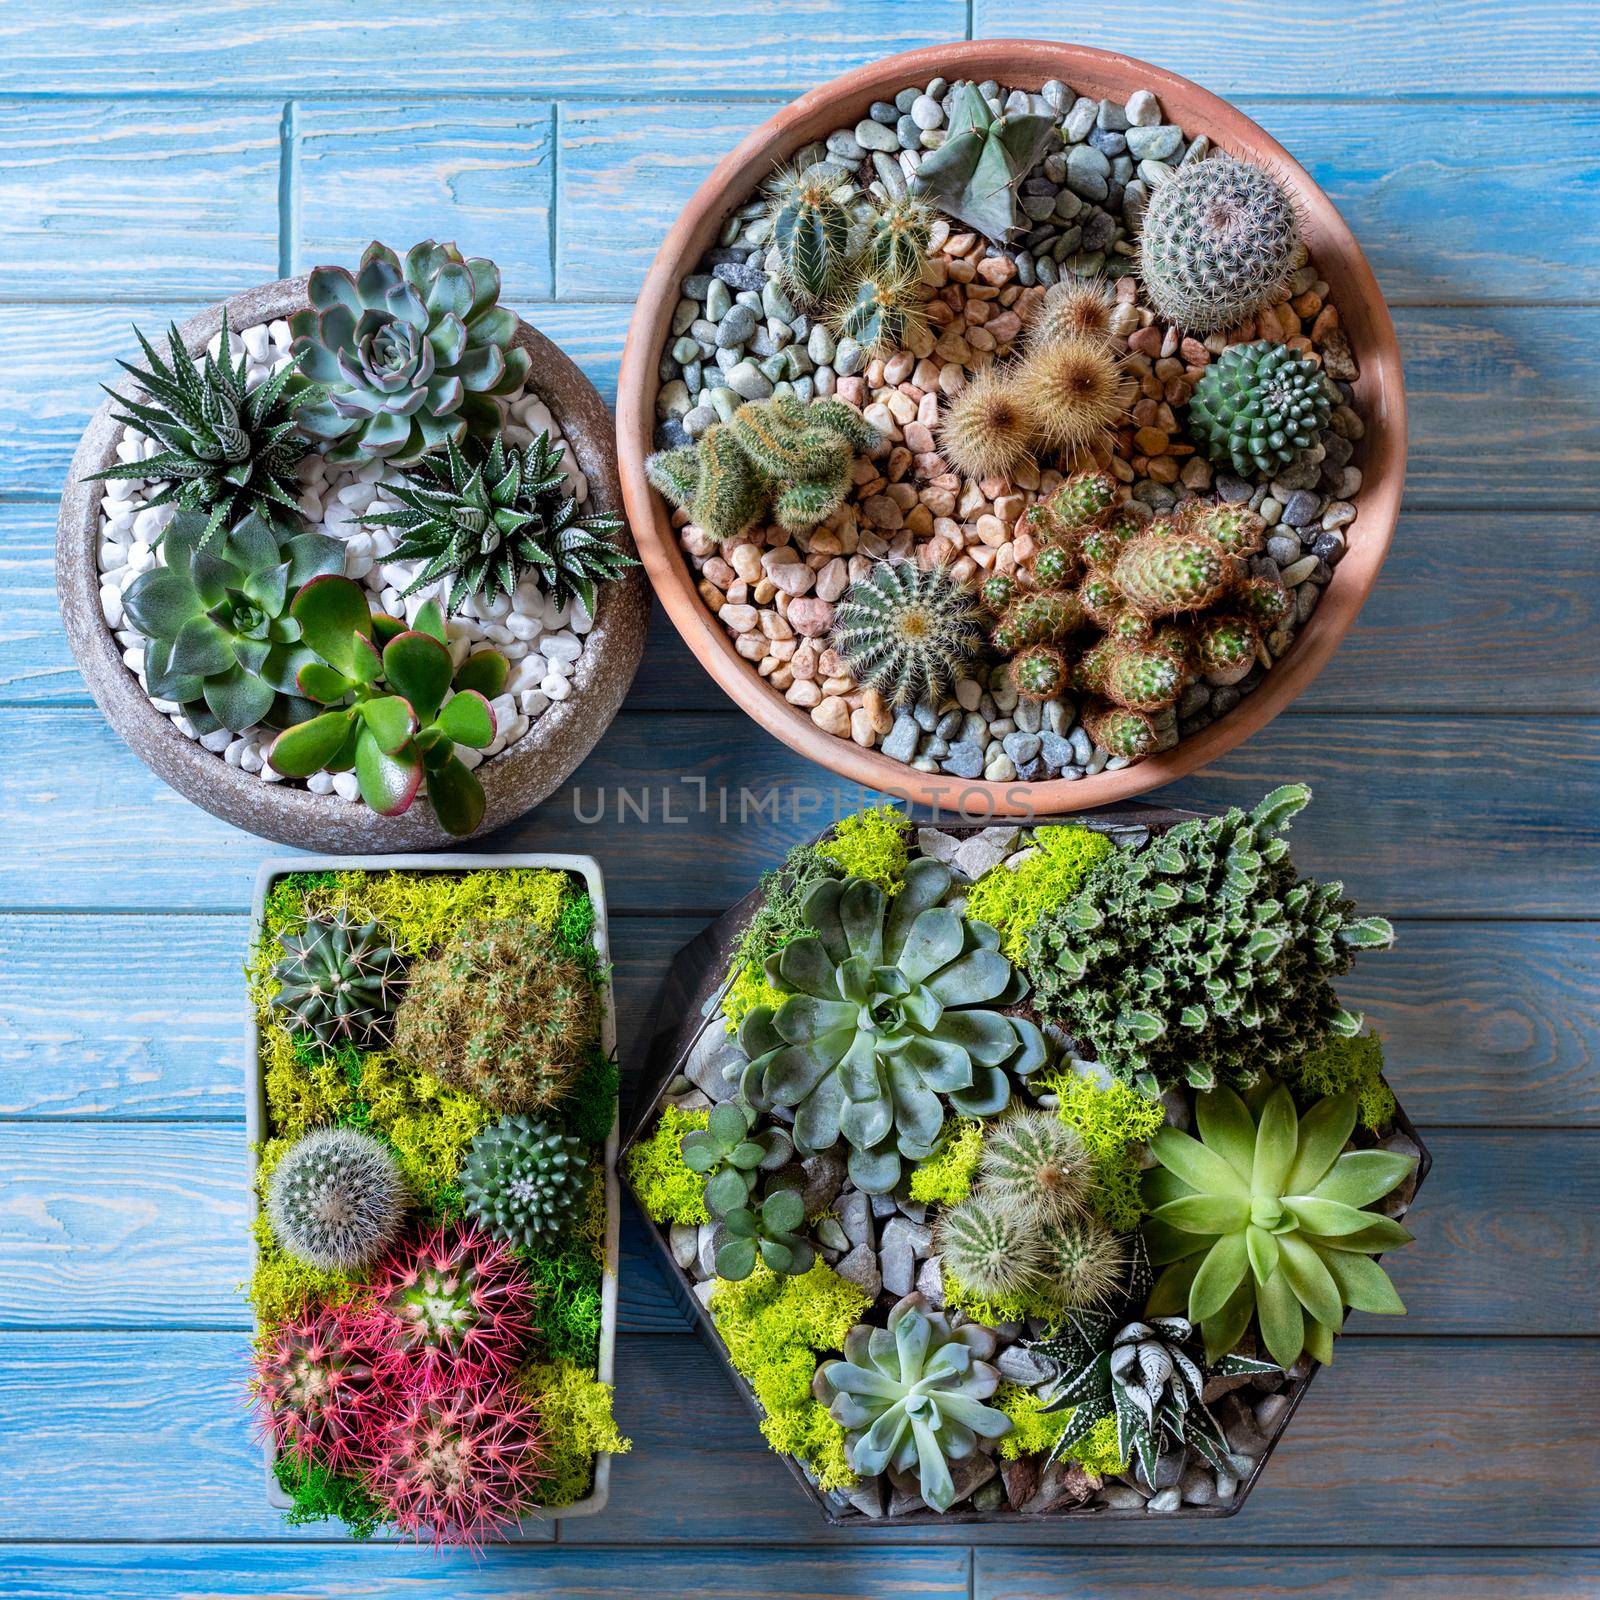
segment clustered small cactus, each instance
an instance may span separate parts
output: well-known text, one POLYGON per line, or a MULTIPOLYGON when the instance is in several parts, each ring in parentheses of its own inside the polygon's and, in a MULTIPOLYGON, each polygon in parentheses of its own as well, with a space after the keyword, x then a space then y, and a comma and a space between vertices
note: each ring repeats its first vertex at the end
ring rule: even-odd
POLYGON ((878 562, 842 596, 835 609, 834 647, 859 683, 879 689, 894 705, 906 705, 925 698, 937 701, 948 692, 951 684, 977 657, 983 644, 982 611, 974 592, 938 568, 921 569, 913 562, 878 562))
POLYGON ((267 1215, 275 1237, 285 1250, 306 1264, 325 1271, 344 1271, 369 1265, 394 1239, 403 1217, 407 1192, 397 1164, 387 1147, 374 1136, 348 1127, 315 1128, 294 1143, 274 1168, 267 1190, 267 1215))
POLYGON ((844 503, 856 454, 878 449, 882 437, 854 408, 834 400, 801 401, 791 394, 740 406, 731 422, 712 424, 694 443, 659 452, 645 462, 648 480, 706 534, 720 543, 736 540, 768 516, 790 532, 808 529, 827 519, 844 503))

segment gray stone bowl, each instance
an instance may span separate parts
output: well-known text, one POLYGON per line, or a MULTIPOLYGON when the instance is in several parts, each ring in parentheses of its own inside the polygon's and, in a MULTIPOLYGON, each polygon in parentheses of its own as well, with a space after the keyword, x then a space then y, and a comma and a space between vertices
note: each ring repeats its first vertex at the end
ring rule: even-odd
MULTIPOLYGON (((58 519, 56 569, 58 594, 70 646, 93 697, 119 736, 159 777, 191 801, 237 827, 302 849, 332 853, 384 853, 460 845, 438 823, 423 793, 403 816, 382 817, 363 804, 244 773, 182 734, 153 706, 125 662, 100 608, 97 561, 100 489, 87 476, 112 464, 122 431, 109 400, 92 417, 73 459, 58 519)), ((649 589, 641 568, 601 588, 594 626, 576 663, 570 698, 552 705, 521 740, 477 769, 488 802, 480 834, 506 824, 547 798, 585 758, 619 710, 641 659, 649 607, 649 589)), ((612 419, 596 390, 567 356, 538 331, 520 320, 514 342, 530 352, 535 386, 556 419, 590 486, 591 503, 597 511, 621 512, 612 419)), ((306 305, 306 277, 267 283, 199 313, 179 328, 185 345, 198 354, 219 330, 224 309, 234 330, 290 315, 306 305)), ((136 386, 124 379, 116 392, 133 392, 136 386)), ((634 554, 633 536, 625 531, 622 542, 634 554)))

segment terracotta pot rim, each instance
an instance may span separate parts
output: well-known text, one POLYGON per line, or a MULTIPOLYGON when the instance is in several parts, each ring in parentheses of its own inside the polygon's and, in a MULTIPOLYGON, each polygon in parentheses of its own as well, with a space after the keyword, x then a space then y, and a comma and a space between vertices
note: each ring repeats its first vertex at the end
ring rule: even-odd
MULTIPOLYGON (((461 847, 464 841, 440 827, 424 794, 403 816, 382 817, 364 805, 285 783, 272 784, 234 767, 179 732, 153 705, 128 667, 100 608, 97 554, 101 489, 86 476, 111 463, 122 432, 109 399, 91 417, 74 456, 58 519, 56 562, 57 589, 69 643, 92 696, 118 735, 158 776, 200 807, 243 829, 296 847, 345 853, 461 847)), ((594 624, 575 666, 570 697, 549 707, 530 734, 477 769, 488 803, 477 838, 515 819, 547 797, 589 753, 622 704, 642 654, 650 594, 642 572, 637 569, 602 588, 594 624)), ((596 510, 621 511, 610 413, 586 377, 548 338, 519 318, 516 343, 532 354, 535 390, 557 420, 587 480, 596 510)), ((286 316, 306 304, 306 276, 265 283, 206 308, 180 325, 179 333, 190 350, 199 350, 219 330, 225 309, 235 329, 286 316)), ((132 392, 136 385, 124 379, 115 392, 132 392)), ((623 542, 633 552, 631 531, 624 529, 623 542)))
POLYGON ((1377 281, 1359 245, 1331 202, 1288 151, 1235 107, 1177 74, 1126 55, 1061 42, 997 38, 922 48, 866 65, 808 92, 745 137, 716 167, 674 222, 646 277, 627 336, 619 379, 617 430, 622 493, 650 581, 678 632, 719 686, 766 730, 839 776, 914 803, 964 815, 1020 816, 1078 811, 1141 795, 1193 772, 1242 742, 1288 706, 1324 668, 1370 592, 1392 539, 1401 501, 1406 453, 1405 400, 1398 340, 1377 281), (925 773, 824 731, 761 679, 701 600, 664 503, 644 478, 644 460, 652 450, 659 361, 682 278, 695 268, 729 210, 747 199, 777 162, 819 135, 862 115, 870 101, 937 75, 1036 88, 1053 76, 1082 92, 1123 98, 1140 87, 1158 94, 1165 115, 1191 135, 1206 133, 1222 148, 1269 164, 1298 197, 1304 238, 1358 357, 1357 406, 1366 427, 1355 521, 1346 529, 1347 549, 1310 620, 1300 628, 1289 651, 1233 710, 1173 749, 1137 765, 1080 779, 1001 783, 925 773))

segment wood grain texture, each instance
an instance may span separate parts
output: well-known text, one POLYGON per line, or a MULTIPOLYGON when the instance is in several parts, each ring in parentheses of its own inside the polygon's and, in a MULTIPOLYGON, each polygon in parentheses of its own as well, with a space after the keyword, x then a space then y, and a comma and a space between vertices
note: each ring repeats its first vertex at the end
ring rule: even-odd
POLYGON ((534 82, 547 94, 616 93, 621 80, 643 91, 683 93, 776 90, 796 93, 877 57, 966 35, 966 9, 958 0, 929 0, 910 8, 893 0, 771 0, 757 8, 727 0, 650 0, 623 8, 604 0, 540 0, 536 13, 518 0, 484 0, 468 14, 420 11, 405 0, 384 0, 348 13, 311 0, 204 0, 178 9, 125 7, 94 0, 74 11, 74 27, 61 31, 46 13, 8 16, 0 26, 0 92, 90 91, 109 94, 293 87, 296 93, 403 90, 517 91, 534 82))
MULTIPOLYGON (((1295 824, 1293 847, 1302 872, 1341 879, 1355 898, 1390 915, 1584 917, 1600 902, 1600 724, 1591 718, 1283 717, 1216 766, 1164 791, 1164 799, 1205 810, 1254 801, 1290 774, 1313 787, 1317 802, 1295 824)), ((625 711, 579 771, 539 809, 491 837, 490 848, 573 850, 598 856, 618 910, 720 914, 790 847, 870 798, 859 786, 839 782, 736 716, 698 713, 661 717, 625 711)), ((191 808, 126 752, 96 712, 0 707, 0 906, 119 909, 244 909, 256 861, 280 851, 191 808), (117 840, 139 841, 108 883, 104 865, 117 840)))
POLYGON ((291 269, 297 273, 329 261, 353 266, 371 238, 380 237, 401 251, 416 239, 435 238, 455 241, 466 255, 491 255, 501 270, 503 299, 514 306, 549 297, 552 289, 550 235, 554 177, 552 149, 553 107, 536 98, 506 100, 309 102, 292 107, 296 203, 291 269))
POLYGON ((47 103, 0 104, 0 212, 7 220, 0 242, 0 267, 8 299, 93 296, 228 295, 278 273, 277 209, 281 104, 273 102, 118 103, 70 98, 47 103))
MULTIPOLYGON (((240 1127, 187 1124, 63 1125, 41 1121, 8 1126, 0 1156, 0 1324, 15 1327, 140 1327, 239 1328, 249 1325, 249 1310, 235 1291, 249 1270, 246 1228, 247 1149, 240 1127)), ((1429 1335, 1600 1334, 1600 1288, 1591 1266, 1600 1242, 1600 1133, 1443 1131, 1428 1135, 1436 1164, 1409 1223, 1419 1240, 1388 1263, 1410 1315, 1402 1322, 1357 1318, 1359 1329, 1403 1339, 1429 1335)), ((642 1326, 662 1326, 661 1296, 654 1288, 645 1293, 642 1326)), ((623 1306, 630 1305, 641 1280, 632 1272, 623 1282, 623 1306)))
POLYGON ((967 1600, 969 1559, 966 1552, 899 1547, 828 1555, 800 1548, 715 1551, 540 1549, 536 1560, 525 1550, 492 1548, 478 1555, 380 1544, 365 1548, 317 1548, 233 1544, 221 1549, 179 1549, 133 1545, 57 1550, 36 1547, 0 1550, 0 1581, 11 1600, 203 1600, 226 1596, 337 1595, 342 1600, 456 1600, 465 1593, 482 1600, 520 1600, 557 1593, 572 1600, 656 1600, 665 1595, 691 1595, 708 1600, 748 1600, 754 1593, 808 1600, 904 1600, 909 1594, 934 1600, 967 1600))
MULTIPOLYGON (((1407 493, 1411 507, 1584 510, 1600 460, 1600 414, 1590 397, 1600 389, 1600 309, 1585 307, 1556 313, 1536 307, 1399 308, 1394 315, 1405 365, 1411 438, 1407 493)), ((129 322, 153 332, 196 311, 211 296, 198 292, 186 301, 131 302, 120 306, 0 305, 0 344, 9 358, 0 380, 0 431, 17 443, 0 460, 0 495, 58 495, 72 452, 105 383, 116 375, 115 359, 136 351, 129 322)), ((519 314, 564 347, 610 403, 632 304, 564 301, 517 303, 519 314)))
MULTIPOLYGON (((1335 100, 1260 99, 1244 93, 1234 103, 1286 146, 1334 201, 1370 259, 1391 305, 1460 304, 1489 300, 1593 300, 1600 291, 1600 274, 1591 245, 1596 162, 1600 157, 1600 109, 1588 101, 1453 106, 1449 114, 1423 119, 1409 106, 1376 104, 1354 108, 1335 100), (1506 216, 1538 212, 1539 227, 1507 228, 1506 216)), ((779 109, 783 102, 742 100, 702 105, 691 120, 677 115, 673 103, 618 100, 569 107, 562 112, 560 144, 559 286, 562 297, 598 300, 634 296, 661 239, 720 156, 779 109)))

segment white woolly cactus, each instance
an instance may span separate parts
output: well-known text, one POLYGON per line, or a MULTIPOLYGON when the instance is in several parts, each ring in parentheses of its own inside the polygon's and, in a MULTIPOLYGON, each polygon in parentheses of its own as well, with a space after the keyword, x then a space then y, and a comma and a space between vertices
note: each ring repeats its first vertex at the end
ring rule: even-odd
POLYGON ((393 1156, 380 1140, 350 1127, 314 1128, 291 1147, 274 1170, 268 1186, 267 1215, 274 1234, 285 1250, 307 1264, 322 1270, 347 1270, 369 1264, 394 1239, 403 1217, 406 1198, 405 1184, 393 1156))
POLYGON ((985 1299, 1004 1301, 1026 1293, 1037 1285, 1042 1262, 1036 1214, 1029 1206, 1001 1194, 981 1191, 943 1213, 937 1223, 936 1246, 941 1264, 966 1291, 985 1299))

